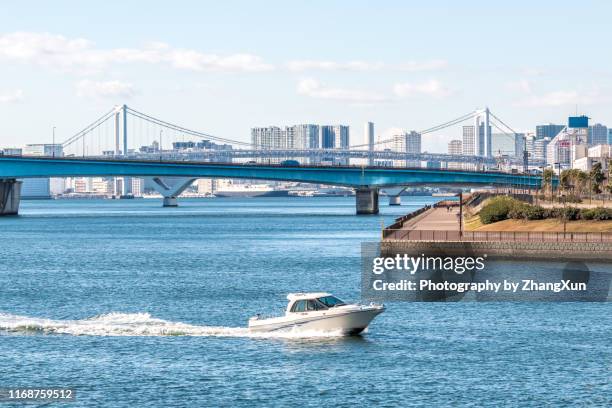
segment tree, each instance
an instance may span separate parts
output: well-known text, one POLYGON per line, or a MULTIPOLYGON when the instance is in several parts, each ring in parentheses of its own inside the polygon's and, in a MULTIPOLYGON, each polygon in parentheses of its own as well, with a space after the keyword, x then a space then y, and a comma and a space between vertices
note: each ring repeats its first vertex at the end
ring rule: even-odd
POLYGON ((597 194, 602 193, 601 186, 605 178, 605 176, 602 170, 602 164, 599 162, 595 162, 589 174, 589 178, 591 187, 591 192, 597 194))
POLYGON ((542 174, 542 191, 543 189, 545 196, 548 192, 552 197, 552 188, 554 176, 554 170, 550 168, 545 168, 542 174))

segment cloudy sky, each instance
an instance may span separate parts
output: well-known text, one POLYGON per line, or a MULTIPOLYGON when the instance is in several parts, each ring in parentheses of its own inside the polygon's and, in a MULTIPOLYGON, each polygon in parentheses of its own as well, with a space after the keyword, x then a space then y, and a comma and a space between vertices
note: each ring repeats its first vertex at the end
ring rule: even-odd
MULTIPOLYGON (((352 145, 363 141, 363 122, 375 121, 377 134, 385 135, 398 128, 421 130, 452 119, 486 105, 515 130, 530 131, 539 123, 565 121, 568 114, 586 113, 595 121, 612 124, 612 55, 610 51, 612 3, 603 1, 513 1, 501 6, 489 1, 259 1, 89 2, 56 0, 52 2, 18 1, 0 3, 0 146, 19 146, 26 143, 51 142, 51 128, 57 126, 58 140, 69 137, 116 104, 125 104, 163 119, 226 138, 249 141, 250 127, 301 123, 350 124, 352 145)), ((447 140, 461 136, 458 127, 427 136, 422 144, 427 151, 445 151, 447 140)))

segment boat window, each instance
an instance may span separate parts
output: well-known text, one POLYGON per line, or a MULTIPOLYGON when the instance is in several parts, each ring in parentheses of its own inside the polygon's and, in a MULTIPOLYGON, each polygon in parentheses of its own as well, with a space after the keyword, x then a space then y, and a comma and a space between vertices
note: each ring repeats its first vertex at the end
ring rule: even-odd
POLYGON ((326 306, 331 308, 332 307, 345 305, 345 303, 341 300, 336 297, 332 296, 326 296, 322 297, 317 299, 317 300, 322 303, 326 306))
POLYGON ((306 310, 306 301, 304 300, 297 300, 292 307, 291 312, 305 312, 306 310))
POLYGON ((314 300, 308 300, 307 303, 307 310, 310 311, 315 311, 321 309, 321 310, 325 308, 319 306, 318 302, 317 302, 314 300))

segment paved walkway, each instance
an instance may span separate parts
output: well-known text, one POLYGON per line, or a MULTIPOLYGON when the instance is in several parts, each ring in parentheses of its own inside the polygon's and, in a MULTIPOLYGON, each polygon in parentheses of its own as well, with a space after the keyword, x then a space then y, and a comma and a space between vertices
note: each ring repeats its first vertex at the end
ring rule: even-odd
POLYGON ((455 231, 459 229, 459 220, 458 216, 459 212, 459 207, 451 207, 451 211, 449 211, 445 208, 433 208, 405 223, 402 229, 417 230, 440 230, 455 231))

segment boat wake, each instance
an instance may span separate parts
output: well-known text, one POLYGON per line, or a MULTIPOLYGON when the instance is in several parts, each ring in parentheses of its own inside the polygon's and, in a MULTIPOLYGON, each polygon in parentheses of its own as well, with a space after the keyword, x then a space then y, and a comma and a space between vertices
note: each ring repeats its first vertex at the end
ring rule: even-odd
POLYGON ((0 332, 28 334, 56 334, 81 336, 186 336, 219 337, 279 338, 318 338, 341 337, 342 333, 338 331, 296 331, 292 330, 262 333, 252 333, 247 328, 235 327, 201 326, 169 321, 152 317, 149 313, 123 313, 111 312, 86 319, 78 320, 55 320, 0 313, 0 332))

